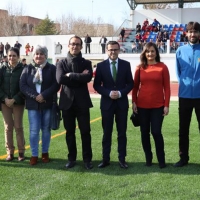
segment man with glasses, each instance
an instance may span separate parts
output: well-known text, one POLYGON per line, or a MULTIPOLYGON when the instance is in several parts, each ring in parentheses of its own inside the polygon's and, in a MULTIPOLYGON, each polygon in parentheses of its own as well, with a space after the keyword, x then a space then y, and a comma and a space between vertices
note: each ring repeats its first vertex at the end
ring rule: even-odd
POLYGON ((120 46, 118 42, 114 41, 109 41, 107 44, 107 49, 108 59, 102 62, 97 64, 96 75, 94 81, 94 88, 101 96, 101 102, 100 106, 102 118, 103 138, 102 142, 103 152, 103 158, 102 162, 97 166, 102 169, 110 164, 111 141, 112 139, 113 123, 115 119, 116 124, 118 137, 117 136, 118 144, 118 156, 119 164, 121 168, 128 168, 125 158, 126 154, 127 136, 126 138, 127 122, 128 108, 129 106, 127 94, 132 90, 133 86, 133 81, 130 63, 124 60, 118 58, 120 50, 120 46))
POLYGON ((187 25, 188 44, 183 46, 179 47, 176 53, 176 65, 177 73, 179 84, 179 95, 178 93, 179 99, 179 152, 180 160, 173 166, 178 167, 182 167, 188 164, 189 158, 189 130, 193 108, 195 111, 198 123, 198 127, 200 130, 200 46, 199 42, 200 34, 200 24, 197 22, 189 22, 187 25))
POLYGON ((59 106, 62 111, 63 122, 66 130, 66 141, 68 149, 68 163, 66 164, 66 168, 71 168, 75 166, 76 162, 77 154, 76 139, 75 135, 76 123, 76 119, 78 122, 78 126, 80 130, 82 143, 82 154, 85 168, 89 170, 93 168, 91 161, 92 159, 91 137, 90 130, 90 113, 89 108, 93 107, 90 97, 87 84, 91 81, 93 73, 92 72, 92 66, 90 61, 83 58, 81 52, 82 47, 83 43, 81 38, 77 36, 73 36, 69 41, 68 48, 69 46, 69 51, 66 58, 58 62, 57 65, 56 78, 58 83, 61 84, 61 89, 59 106))

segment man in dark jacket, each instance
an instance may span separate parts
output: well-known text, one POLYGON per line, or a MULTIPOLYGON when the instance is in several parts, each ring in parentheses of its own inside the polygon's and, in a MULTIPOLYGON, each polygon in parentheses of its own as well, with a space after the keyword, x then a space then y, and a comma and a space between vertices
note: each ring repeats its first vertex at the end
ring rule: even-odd
POLYGON ((85 51, 87 55, 87 48, 89 53, 90 53, 90 44, 92 41, 91 37, 87 34, 84 41, 86 46, 85 47, 85 51))
POLYGON ((82 152, 85 169, 89 169, 93 168, 91 161, 92 159, 91 137, 90 130, 90 115, 89 108, 93 107, 90 97, 87 85, 87 83, 91 81, 92 77, 92 66, 90 61, 86 60, 82 57, 81 51, 83 42, 79 36, 73 36, 69 41, 69 51, 66 58, 58 62, 57 65, 56 78, 58 83, 62 85, 62 89, 61 89, 59 106, 62 111, 63 120, 66 131, 66 141, 68 149, 68 163, 66 164, 66 168, 71 168, 75 166, 76 162, 77 154, 76 139, 75 135, 76 123, 76 118, 77 120, 81 135, 82 143, 82 152))

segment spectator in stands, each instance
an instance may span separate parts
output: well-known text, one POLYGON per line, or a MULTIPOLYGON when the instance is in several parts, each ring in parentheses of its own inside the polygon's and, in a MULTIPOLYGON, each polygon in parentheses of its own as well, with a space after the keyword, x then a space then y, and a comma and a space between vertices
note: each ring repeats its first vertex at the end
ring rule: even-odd
POLYGON ((84 40, 85 44, 85 52, 87 55, 87 49, 90 55, 90 44, 92 41, 91 37, 87 34, 84 40))
POLYGON ((20 54, 18 48, 11 48, 8 52, 8 62, 3 65, 1 69, 4 77, 1 81, 0 88, 0 97, 3 119, 4 119, 5 137, 5 144, 7 152, 7 156, 6 161, 11 161, 14 159, 14 155, 15 149, 13 137, 13 131, 15 130, 16 134, 16 138, 19 155, 18 157, 18 161, 22 161, 26 158, 24 157, 25 147, 25 142, 23 126, 24 101, 24 97, 20 90, 19 84, 20 78, 23 68, 22 64, 19 62, 20 54))
POLYGON ((160 28, 161 25, 159 21, 155 19, 154 20, 152 24, 152 25, 155 29, 158 25, 160 28))
POLYGON ((30 46, 28 42, 25 46, 25 51, 27 57, 28 55, 28 54, 30 51, 30 46))
POLYGON ((164 27, 164 25, 161 25, 159 32, 163 33, 162 34, 166 31, 164 27))
POLYGON ((120 32, 120 35, 123 43, 123 39, 125 34, 125 28, 122 28, 120 32))
POLYGON ((176 51, 178 47, 178 46, 174 39, 170 42, 170 51, 171 53, 176 51))
POLYGON ((103 35, 100 40, 99 43, 101 45, 102 49, 102 54, 105 54, 105 49, 107 40, 106 36, 105 38, 104 35, 103 35))
POLYGON ((2 59, 4 55, 4 46, 2 42, 0 42, 0 59, 2 59))
POLYGON ((19 50, 22 46, 17 40, 16 43, 15 42, 14 47, 18 48, 19 50))
POLYGON ((139 22, 138 23, 136 26, 136 34, 141 32, 141 26, 139 22))
POLYGON ((136 42, 133 42, 131 47, 132 49, 132 53, 135 53, 133 52, 137 53, 137 47, 136 42))
MULTIPOLYGON (((176 56, 176 64, 177 74, 179 85, 179 94, 178 92, 179 100, 179 152, 180 160, 173 166, 178 167, 182 167, 188 164, 189 158, 189 136, 190 124, 193 110, 195 110, 196 117, 198 124, 198 131, 200 128, 200 45, 199 41, 200 35, 200 24, 197 22, 189 22, 186 27, 189 44, 185 45, 177 49, 176 56)), ((199 152, 196 148, 196 152, 194 149, 193 154, 199 152)))
POLYGON ((148 18, 146 18, 143 23, 143 25, 148 26, 149 24, 148 18))
POLYGON ((141 49, 141 38, 142 38, 140 33, 137 33, 135 37, 135 39, 137 46, 138 51, 142 50, 141 49))
POLYGON ((159 45, 159 49, 158 47, 159 51, 161 51, 161 53, 164 53, 165 51, 165 44, 162 40, 159 45))
POLYGON ((141 35, 141 42, 144 42, 147 38, 147 36, 145 32, 141 35))
POLYGON ((169 41, 169 35, 166 31, 163 33, 162 40, 163 42, 167 42, 168 39, 169 41))
POLYGON ((164 117, 168 115, 169 111, 170 91, 170 80, 169 73, 168 69, 166 65, 160 61, 160 57, 158 49, 155 43, 149 42, 145 46, 140 56, 140 64, 137 66, 134 79, 134 87, 132 93, 133 111, 139 114, 140 125, 141 135, 142 144, 145 155, 146 161, 146 166, 151 166, 153 157, 151 146, 150 133, 152 134, 155 144, 156 149, 156 153, 160 168, 165 168, 166 166, 165 160, 164 141, 162 133, 162 125, 164 117))
POLYGON ((149 25, 149 22, 147 18, 146 19, 143 23, 142 27, 142 31, 146 31, 146 29, 149 25))
POLYGON ((153 26, 151 24, 147 26, 145 30, 146 32, 150 32, 153 31, 153 26))
POLYGON ((7 41, 5 47, 6 54, 7 56, 8 51, 11 47, 9 43, 7 41))

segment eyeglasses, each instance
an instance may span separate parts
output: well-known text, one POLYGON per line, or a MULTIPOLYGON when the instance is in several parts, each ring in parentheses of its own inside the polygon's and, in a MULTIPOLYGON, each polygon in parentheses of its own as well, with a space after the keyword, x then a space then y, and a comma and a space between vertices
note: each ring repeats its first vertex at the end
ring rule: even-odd
POLYGON ((8 55, 8 57, 17 57, 17 55, 8 55))
POLYGON ((112 52, 116 52, 120 49, 110 49, 106 51, 112 52))
POLYGON ((69 43, 69 45, 73 46, 77 46, 78 47, 82 45, 79 43, 69 43))
POLYGON ((198 34, 200 32, 195 30, 193 31, 188 31, 189 35, 190 34, 194 33, 192 34, 198 34))

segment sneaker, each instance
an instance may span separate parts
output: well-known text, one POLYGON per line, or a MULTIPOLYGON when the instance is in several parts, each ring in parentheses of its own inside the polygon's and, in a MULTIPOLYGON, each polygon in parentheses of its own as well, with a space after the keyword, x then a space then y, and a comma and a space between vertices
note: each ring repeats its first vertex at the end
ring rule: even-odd
POLYGON ((175 162, 174 167, 182 167, 188 164, 188 161, 181 159, 176 163, 175 162))
POLYGON ((19 153, 18 160, 19 161, 24 161, 25 160, 24 153, 19 153))
POLYGON ((7 162, 8 160, 8 162, 13 160, 14 158, 13 154, 9 154, 6 159, 7 162))

